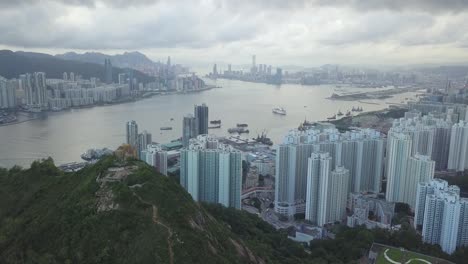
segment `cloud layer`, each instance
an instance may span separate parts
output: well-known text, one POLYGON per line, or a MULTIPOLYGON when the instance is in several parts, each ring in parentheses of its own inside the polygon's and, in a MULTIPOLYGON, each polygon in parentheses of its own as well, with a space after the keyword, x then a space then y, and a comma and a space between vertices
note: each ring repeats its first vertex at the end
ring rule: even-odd
POLYGON ((250 54, 257 54, 261 62, 281 64, 317 65, 323 63, 362 63, 385 64, 464 62, 468 61, 468 32, 465 25, 468 20, 468 0, 439 1, 435 0, 395 0, 391 1, 365 0, 310 0, 275 0, 239 1, 217 0, 175 0, 171 1, 155 0, 138 0, 134 1, 118 0, 51 0, 39 1, 29 0, 7 1, 0 0, 0 46, 18 49, 46 50, 50 52, 68 50, 94 50, 118 52, 125 50, 140 50, 155 59, 171 54, 182 62, 210 62, 220 61, 237 63, 248 62, 250 54))

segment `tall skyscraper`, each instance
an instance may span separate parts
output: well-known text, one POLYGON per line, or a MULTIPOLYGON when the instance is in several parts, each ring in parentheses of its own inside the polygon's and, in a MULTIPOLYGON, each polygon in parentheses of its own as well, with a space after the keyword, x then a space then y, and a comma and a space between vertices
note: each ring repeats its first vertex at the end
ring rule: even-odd
POLYGON ((68 76, 67 72, 63 72, 63 79, 64 81, 68 81, 68 76))
POLYGON ((328 195, 327 218, 327 223, 332 223, 337 221, 341 221, 345 218, 346 214, 346 209, 348 194, 349 175, 349 171, 343 167, 340 166, 331 172, 329 182, 329 186, 327 194, 328 195))
POLYGON ((190 139, 195 137, 198 135, 198 131, 197 120, 193 115, 189 114, 183 117, 183 131, 182 140, 184 148, 189 146, 189 141, 190 139))
POLYGON ((26 104, 30 107, 34 107, 43 108, 47 107, 47 97, 46 78, 45 73, 41 72, 36 72, 32 74, 27 73, 20 76, 20 82, 25 92, 25 98, 26 104))
POLYGON ((138 126, 136 122, 136 121, 131 120, 133 121, 128 121, 126 124, 126 143, 132 146, 135 150, 136 151, 138 151, 138 126))
POLYGON ((195 105, 194 110, 194 115, 196 119, 198 134, 199 135, 208 134, 208 125, 209 119, 208 121, 209 115, 208 106, 204 103, 201 105, 195 105))
POLYGON ((213 67, 213 72, 212 73, 215 78, 219 75, 218 74, 217 66, 215 63, 213 67))
POLYGON ((12 81, 10 81, 0 76, 0 109, 5 109, 12 108, 16 107, 17 104, 16 99, 16 87, 17 83, 12 81))
POLYGON ((407 203, 412 207, 410 208, 415 208, 416 205, 418 184, 421 183, 428 182, 434 178, 435 162, 430 159, 430 156, 416 154, 414 157, 410 157, 408 160, 407 170, 405 180, 405 193, 407 193, 407 203))
POLYGON ((331 168, 330 169, 331 158, 328 153, 313 153, 308 161, 307 189, 306 200, 305 219, 306 219, 320 226, 322 226, 327 223, 327 211, 328 201, 329 179, 331 168))
POLYGON ((146 150, 147 146, 152 143, 152 135, 145 130, 142 133, 138 134, 138 148, 137 152, 140 159, 143 159, 142 155, 142 151, 146 150))
POLYGON ((126 82, 126 74, 124 73, 119 73, 118 76, 118 83, 121 84, 125 84, 126 82))
POLYGON ((463 171, 468 168, 468 122, 461 121, 458 123, 453 125, 451 131, 450 146, 449 151, 448 166, 448 170, 463 171))
POLYGON ((112 66, 110 59, 105 59, 104 68, 105 66, 105 83, 109 84, 113 83, 113 79, 112 66))
MULTIPOLYGON (((412 144, 411 137, 407 134, 395 132, 389 132, 387 140, 387 154, 386 175, 387 181, 386 200, 392 202, 408 202, 408 195, 406 192, 406 181, 407 161, 411 155, 412 144)), ((411 174, 410 177, 414 177, 411 174)))
POLYGON ((190 193, 195 201, 201 201, 213 203, 219 203, 227 207, 241 208, 242 161, 241 153, 229 146, 219 143, 216 137, 209 135, 200 135, 195 139, 191 139, 189 146, 181 150, 181 160, 180 181, 181 185, 190 193))
POLYGON ((435 179, 429 182, 418 184, 417 196, 418 198, 416 209, 415 225, 418 226, 422 225, 422 233, 423 241, 430 244, 439 244, 445 253, 452 254, 457 247, 463 247, 468 245, 468 220, 466 219, 468 206, 468 199, 464 198, 460 198, 460 189, 456 186, 448 186, 447 182, 439 179, 435 179))
POLYGON ((69 76, 69 80, 73 82, 77 80, 75 80, 75 76, 74 72, 70 72, 69 76))

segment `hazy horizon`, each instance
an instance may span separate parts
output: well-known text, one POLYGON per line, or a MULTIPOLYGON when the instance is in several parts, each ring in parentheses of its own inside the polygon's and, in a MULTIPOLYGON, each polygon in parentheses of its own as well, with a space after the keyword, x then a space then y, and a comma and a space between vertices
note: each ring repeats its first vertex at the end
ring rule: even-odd
POLYGON ((468 60, 468 34, 464 26, 468 18, 468 1, 461 0, 443 1, 428 0, 402 1, 324 1, 320 0, 306 1, 226 1, 222 0, 190 1, 139 0, 135 1, 54 0, 38 1, 27 0, 13 1, 0 0, 0 29, 3 33, 0 42, 0 49, 21 50, 57 54, 73 51, 79 53, 95 51, 110 54, 122 53, 126 51, 140 51, 154 61, 163 61, 169 56, 179 63, 196 67, 210 65, 214 63, 241 65, 248 65, 252 55, 257 54, 257 63, 311 67, 327 64, 358 65, 376 65, 465 64, 468 60))

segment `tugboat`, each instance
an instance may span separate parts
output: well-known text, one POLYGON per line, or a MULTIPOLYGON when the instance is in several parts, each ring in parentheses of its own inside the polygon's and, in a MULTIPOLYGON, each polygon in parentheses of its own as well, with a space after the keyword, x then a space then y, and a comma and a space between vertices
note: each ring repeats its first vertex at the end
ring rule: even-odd
POLYGON ((335 120, 336 119, 336 115, 333 115, 333 116, 326 118, 329 120, 335 120))
POLYGON ((272 109, 272 112, 276 114, 282 115, 286 115, 286 110, 284 108, 280 107, 276 107, 272 109))

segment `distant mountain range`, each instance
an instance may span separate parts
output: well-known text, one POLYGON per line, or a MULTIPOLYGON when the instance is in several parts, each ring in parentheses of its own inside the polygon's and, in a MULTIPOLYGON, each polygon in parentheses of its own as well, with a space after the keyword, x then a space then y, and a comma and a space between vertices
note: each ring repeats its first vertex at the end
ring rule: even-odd
MULTIPOLYGON (((84 78, 88 79, 92 77, 97 77, 104 81, 104 67, 103 65, 104 59, 99 63, 88 62, 73 60, 62 59, 48 54, 18 51, 14 52, 10 50, 0 50, 0 76, 8 78, 16 78, 21 74, 32 72, 45 72, 48 78, 62 78, 64 72, 73 72, 80 75, 84 78)), ((155 78, 136 70, 133 70, 133 76, 141 82, 146 83, 154 80, 155 78)), ((125 67, 121 68, 113 66, 113 78, 114 82, 117 82, 119 73, 123 73, 128 72, 130 67, 125 67)))
POLYGON ((88 52, 80 54, 74 52, 70 52, 62 54, 55 55, 55 57, 63 59, 70 60, 92 63, 100 64, 104 64, 105 59, 110 59, 112 65, 117 67, 124 68, 132 68, 137 70, 151 68, 155 67, 156 63, 151 60, 145 55, 139 52, 126 52, 122 54, 112 55, 105 54, 97 52, 88 52))

